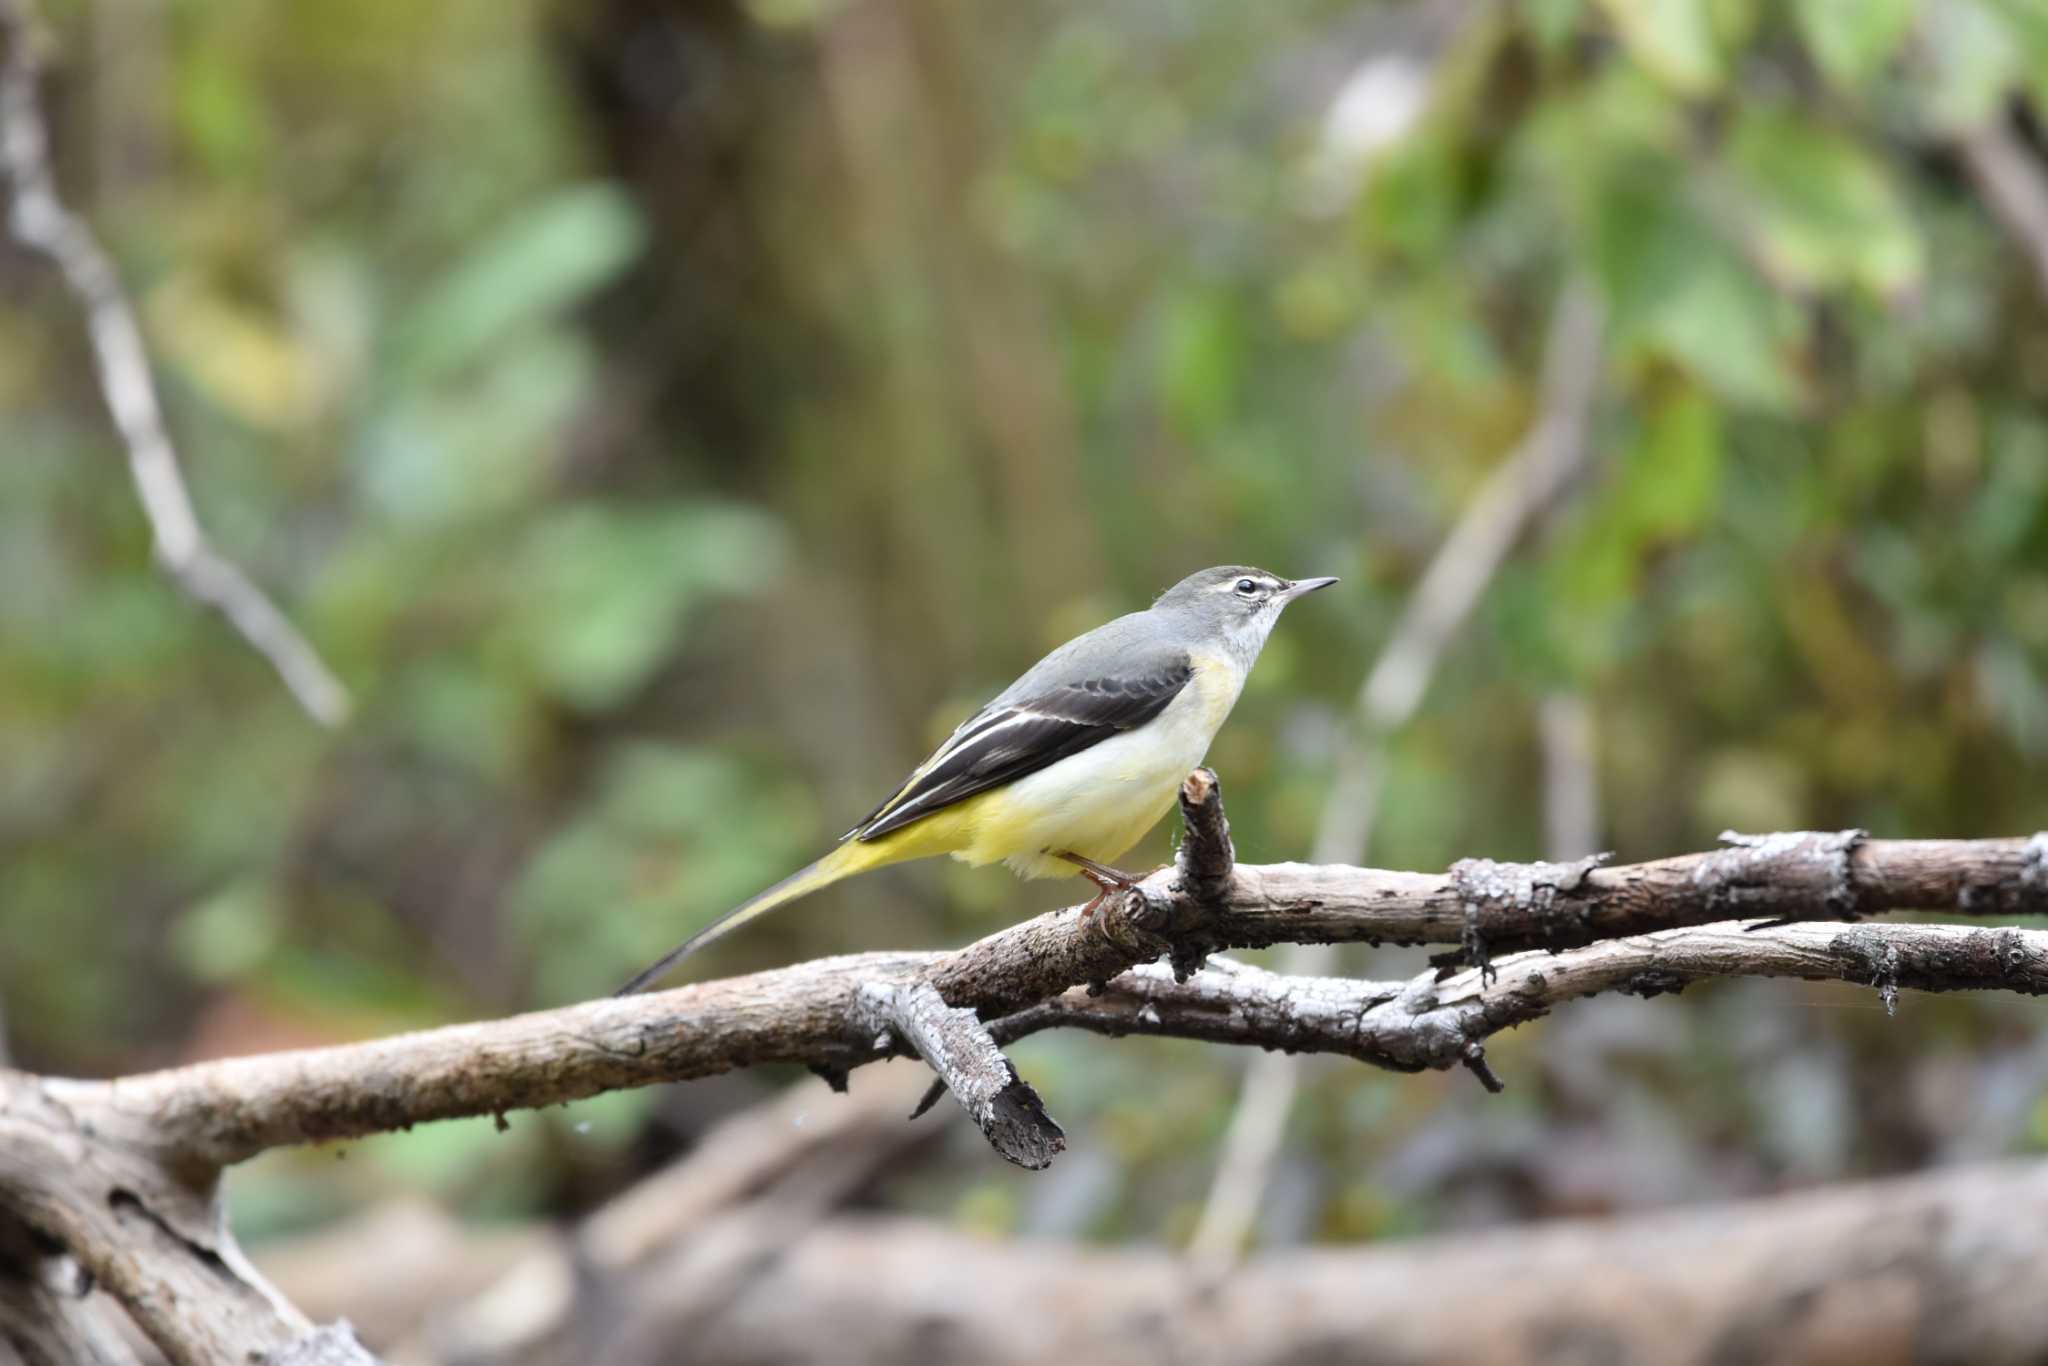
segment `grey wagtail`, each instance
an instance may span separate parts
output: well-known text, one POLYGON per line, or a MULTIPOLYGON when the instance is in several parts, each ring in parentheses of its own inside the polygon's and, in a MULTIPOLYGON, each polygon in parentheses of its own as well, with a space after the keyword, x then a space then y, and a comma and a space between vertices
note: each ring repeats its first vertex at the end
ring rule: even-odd
POLYGON ((897 862, 946 854, 978 867, 1002 859, 1023 879, 1080 874, 1099 887, 1084 916, 1109 892, 1135 881, 1108 865, 1128 851, 1168 811, 1185 776, 1201 763, 1286 604, 1337 581, 1329 576, 1292 581, 1246 566, 1222 566, 1196 572, 1165 592, 1146 610, 1118 618, 1059 646, 964 723, 882 803, 848 831, 834 851, 713 921, 619 989, 622 995, 641 989, 698 948, 757 917, 850 875, 897 862))

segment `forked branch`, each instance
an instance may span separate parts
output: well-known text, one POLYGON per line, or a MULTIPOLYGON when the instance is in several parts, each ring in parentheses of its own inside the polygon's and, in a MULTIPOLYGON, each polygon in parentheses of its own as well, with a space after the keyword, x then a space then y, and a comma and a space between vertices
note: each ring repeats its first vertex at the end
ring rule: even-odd
MULTIPOLYGON (((1907 908, 1998 915, 2048 912, 2048 840, 1872 841, 1855 832, 1736 837, 1718 851, 1622 867, 1465 861, 1443 876, 1299 865, 1234 867, 1215 775, 1201 770, 1182 789, 1185 835, 1178 861, 1082 919, 1075 907, 1041 916, 952 952, 855 954, 671 990, 331 1048, 231 1059, 102 1083, 0 1072, 0 1223, 24 1230, 43 1270, 67 1257, 111 1292, 174 1362, 354 1349, 337 1330, 314 1330, 246 1267, 221 1219, 216 1188, 220 1169, 275 1146, 361 1137, 438 1119, 500 1113, 768 1062, 802 1063, 835 1078, 880 1057, 922 1056, 1010 1161, 1043 1167, 1065 1140, 1000 1050, 1003 1042, 1049 1026, 1166 1035, 1287 1050, 1336 1053, 1400 1071, 1467 1066, 1491 1086, 1482 1041, 1578 997, 1615 989, 1653 996, 1706 977, 1743 975, 1852 980, 1890 995, 1901 989, 2048 991, 2048 932, 1962 925, 1818 923, 1907 908), (1393 983, 1301 978, 1207 957, 1228 945, 1392 940, 1451 944, 1469 961, 1393 983)), ((8 1303, 53 1302, 17 1276, 8 1303)))
POLYGON ((125 447, 133 483, 153 532, 156 558, 164 571, 191 599, 219 611, 253 648, 264 656, 304 709, 322 724, 339 725, 349 710, 348 692, 289 620, 236 564, 216 552, 198 520, 157 395, 139 323, 112 261, 84 219, 68 208, 60 197, 50 159, 47 127, 38 98, 37 37, 28 0, 0 0, 0 184, 6 187, 7 221, 15 241, 51 260, 83 310, 102 394, 125 447))

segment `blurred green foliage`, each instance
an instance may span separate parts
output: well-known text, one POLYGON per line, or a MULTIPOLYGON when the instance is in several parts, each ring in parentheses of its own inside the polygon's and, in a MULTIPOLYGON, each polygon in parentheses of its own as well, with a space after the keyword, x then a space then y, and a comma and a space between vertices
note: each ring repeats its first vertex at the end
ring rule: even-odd
MULTIPOLYGON (((2048 287, 1987 207, 1958 142, 2002 126, 2044 172, 2048 23, 2033 0, 1545 0, 1532 4, 950 5, 933 0, 392 3, 66 0, 51 91, 63 184, 113 246, 138 301, 197 502, 221 546, 276 592, 360 695, 345 731, 317 732, 240 642, 155 575, 73 306, 38 259, 0 249, 0 1003, 24 1064, 98 1073, 560 1002, 607 988, 695 925, 820 850, 962 714, 1046 648, 1209 562, 1246 560, 1347 581, 1289 616, 1214 752, 1247 860, 1303 856, 1353 692, 1421 567, 1480 482, 1539 415, 1543 339, 1560 290, 1583 280, 1609 316, 1595 471, 1504 571, 1394 752, 1375 860, 1408 867, 1542 852, 1536 699, 1569 689, 1594 707, 1604 841, 1628 859, 1705 846, 1722 827, 1861 826, 1883 835, 2004 835, 2048 823, 2048 287)), ((1463 1078, 1314 1073, 1268 1234, 1362 1238, 1511 1213, 1646 1203, 2048 1143, 2036 1017, 2014 1003, 1912 1002, 1895 1022, 1855 995, 1763 983, 1652 1003, 1598 1003, 1500 1046, 1510 1097, 1484 1101, 1463 1078)), ((1041 1038, 1021 1055, 1078 1140, 1055 1184, 1031 1185, 977 1156, 904 1176, 897 1198, 988 1226, 1176 1237, 1192 1225, 1240 1060, 1195 1047, 1041 1038)), ((327 1153, 269 1157, 240 1186, 257 1223, 287 1226, 408 1182, 492 1212, 577 1203, 745 1094, 702 1087, 369 1144, 341 1181, 327 1153)), ((950 866, 879 875, 736 936, 694 969, 708 974, 856 947, 954 942, 1065 895, 950 866)))

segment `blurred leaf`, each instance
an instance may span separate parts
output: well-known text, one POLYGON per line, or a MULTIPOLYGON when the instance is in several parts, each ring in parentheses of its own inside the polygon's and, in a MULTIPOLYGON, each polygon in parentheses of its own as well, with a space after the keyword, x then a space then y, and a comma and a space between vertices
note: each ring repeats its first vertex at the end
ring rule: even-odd
POLYGON ((559 1114, 547 1116, 566 1125, 582 1144, 607 1148, 622 1147, 644 1128, 650 1115, 656 1110, 660 1097, 659 1088, 647 1087, 607 1092, 565 1105, 559 1114))
POLYGON ((1854 282, 1889 297, 1918 287, 1924 267, 1924 254, 1918 233, 1883 169, 1863 148, 1846 138, 1782 110, 1745 109, 1728 144, 1729 163, 1749 197, 1754 216, 1755 240, 1774 273, 1796 287, 1817 287, 1854 282))
POLYGON ((825 22, 844 5, 845 0, 746 0, 746 12, 756 22, 769 29, 798 29, 815 27, 825 22))
POLYGON ((1787 308, 1728 250, 1717 243, 1707 248, 1657 321, 1656 332, 1675 355, 1731 402, 1772 409, 1790 409, 1800 401, 1797 364, 1790 352, 1799 327, 1787 308))
POLYGON ((631 201, 615 187, 601 184, 562 189, 517 216, 479 244, 402 315, 392 341, 392 371, 409 384, 438 379, 473 362, 486 349, 521 328, 557 315, 616 277, 642 250, 645 230, 631 201))
POLYGON ((215 174, 243 172, 261 165, 272 152, 271 127, 247 65, 236 60, 237 53, 225 48, 195 45, 191 60, 174 86, 178 126, 185 139, 215 174))
POLYGON ((1709 0, 1602 0, 1634 58, 1643 67, 1674 88, 1689 95, 1702 95, 1717 89, 1723 78, 1723 57, 1716 34, 1709 0))
POLYGON ((1583 18, 1585 6, 1584 0, 1528 0, 1521 8, 1538 47, 1550 58, 1564 53, 1583 18))
POLYGON ((1925 45, 1933 76, 1922 93, 1931 121, 1950 133, 1980 126, 2001 113, 2013 90, 2027 75, 2027 51, 2006 12, 1984 0, 1945 0, 1928 8, 1924 23, 1925 45))
POLYGON ((572 706, 595 712, 616 705, 646 682, 656 668, 674 653, 691 610, 712 596, 744 592, 770 582, 780 571, 785 548, 776 525, 762 514, 736 506, 673 504, 642 508, 589 502, 560 507, 538 520, 506 565, 507 614, 502 629, 503 643, 544 688, 572 706))
POLYGON ((543 1000, 571 1000, 604 989, 748 895, 792 870, 803 859, 798 839, 811 825, 810 813, 791 809, 793 794, 727 754, 645 742, 624 745, 608 757, 599 776, 596 799, 548 839, 522 873, 509 899, 517 922, 537 954, 537 986, 543 1000))
POLYGON ((1995 426, 1988 476, 1968 511, 1966 545, 1985 567, 1988 577, 1999 577, 1999 567, 2009 562, 2025 562, 2027 541, 2048 522, 2048 425, 2030 413, 2001 420, 1995 426))
POLYGON ((1232 413, 1245 359, 1244 323, 1231 298, 1221 289, 1189 285, 1170 294, 1160 326, 1160 381, 1167 412, 1188 432, 1205 432, 1213 429, 1232 413))
POLYGON ((503 1216, 525 1210, 532 1196, 531 1189, 506 1182, 503 1177, 532 1162, 545 1138, 545 1119, 527 1111, 498 1120, 488 1117, 457 1119, 421 1125, 409 1132, 406 1142, 381 1141, 358 1145, 356 1150, 402 1187, 427 1191, 446 1201, 464 1200, 477 1207, 475 1212, 503 1216))
POLYGON ((1787 351, 1797 331, 1785 308, 1706 222, 1687 196, 1683 171, 1658 157, 1636 156, 1618 159, 1595 187, 1593 264, 1607 295, 1618 335, 1647 341, 1665 350, 1729 400, 1769 408, 1789 408, 1799 397, 1787 351))
POLYGON ((1537 581, 1548 632, 1562 645, 1581 675, 1600 665, 1615 646, 1614 628, 1623 613, 1640 600, 1645 560, 1710 521, 1720 508, 1724 438, 1718 409, 1704 392, 1686 387, 1665 397, 1646 415, 1641 433, 1627 445, 1606 486, 1575 521, 1547 572, 1537 581))
POLYGON ((1670 536, 1695 532, 1718 505, 1722 437, 1720 413, 1704 393, 1687 389, 1663 402, 1651 412, 1641 445, 1631 458, 1622 486, 1625 519, 1649 535, 1670 536))
MULTIPOLYGON (((1367 221, 1395 250, 1424 254, 1439 247, 1459 229, 1458 149, 1448 137, 1427 132, 1401 140, 1380 160, 1366 186, 1364 199, 1367 221)), ((1326 262, 1321 269, 1326 275, 1331 268, 1326 262)))
POLYGON ((1806 779, 1799 765, 1781 753, 1755 748, 1729 748, 1721 750, 1698 778, 1693 797, 1702 827, 1751 831, 1797 829, 1807 824, 1808 801, 1804 788, 1806 779))
POLYGON ((389 705, 393 717, 425 752, 508 784, 517 779, 519 762, 537 724, 527 697, 515 680, 477 667, 474 658, 438 656, 414 662, 401 676, 389 705))
POLYGON ((171 275, 143 300, 151 337, 162 355, 225 409, 254 427, 287 428, 305 421, 332 393, 334 378, 319 355, 293 335, 274 316, 222 296, 190 270, 171 275))
POLYGON ((526 503, 550 471, 561 428, 589 387, 592 368, 587 347, 574 337, 543 333, 502 351, 464 377, 464 382, 407 390, 365 427, 356 461, 365 492, 392 520, 427 525, 475 518, 526 503))
POLYGON ((2017 746, 2030 756, 2048 755, 2048 683, 2035 670, 2024 652, 2008 640, 1985 641, 1975 659, 1976 677, 1989 710, 2017 746))
POLYGON ((259 879, 234 882, 185 911, 174 924, 170 945, 188 974, 198 981, 213 984, 235 981, 263 962, 278 942, 279 926, 275 903, 269 887, 259 879))
POLYGON ((1918 0, 1796 0, 1795 16, 1816 62, 1838 86, 1853 91, 1884 67, 1898 52, 1917 15, 1918 0))

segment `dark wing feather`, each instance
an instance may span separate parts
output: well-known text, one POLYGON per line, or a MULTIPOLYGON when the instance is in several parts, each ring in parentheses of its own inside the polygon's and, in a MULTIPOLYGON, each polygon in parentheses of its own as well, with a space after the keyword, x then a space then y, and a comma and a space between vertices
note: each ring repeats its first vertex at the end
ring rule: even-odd
POLYGON ((990 706, 964 724, 908 782, 848 833, 863 841, 876 839, 952 804, 1032 774, 1116 734, 1133 730, 1157 717, 1193 678, 1193 667, 1185 652, 1178 652, 1145 672, 1056 686, 1039 693, 990 706))

